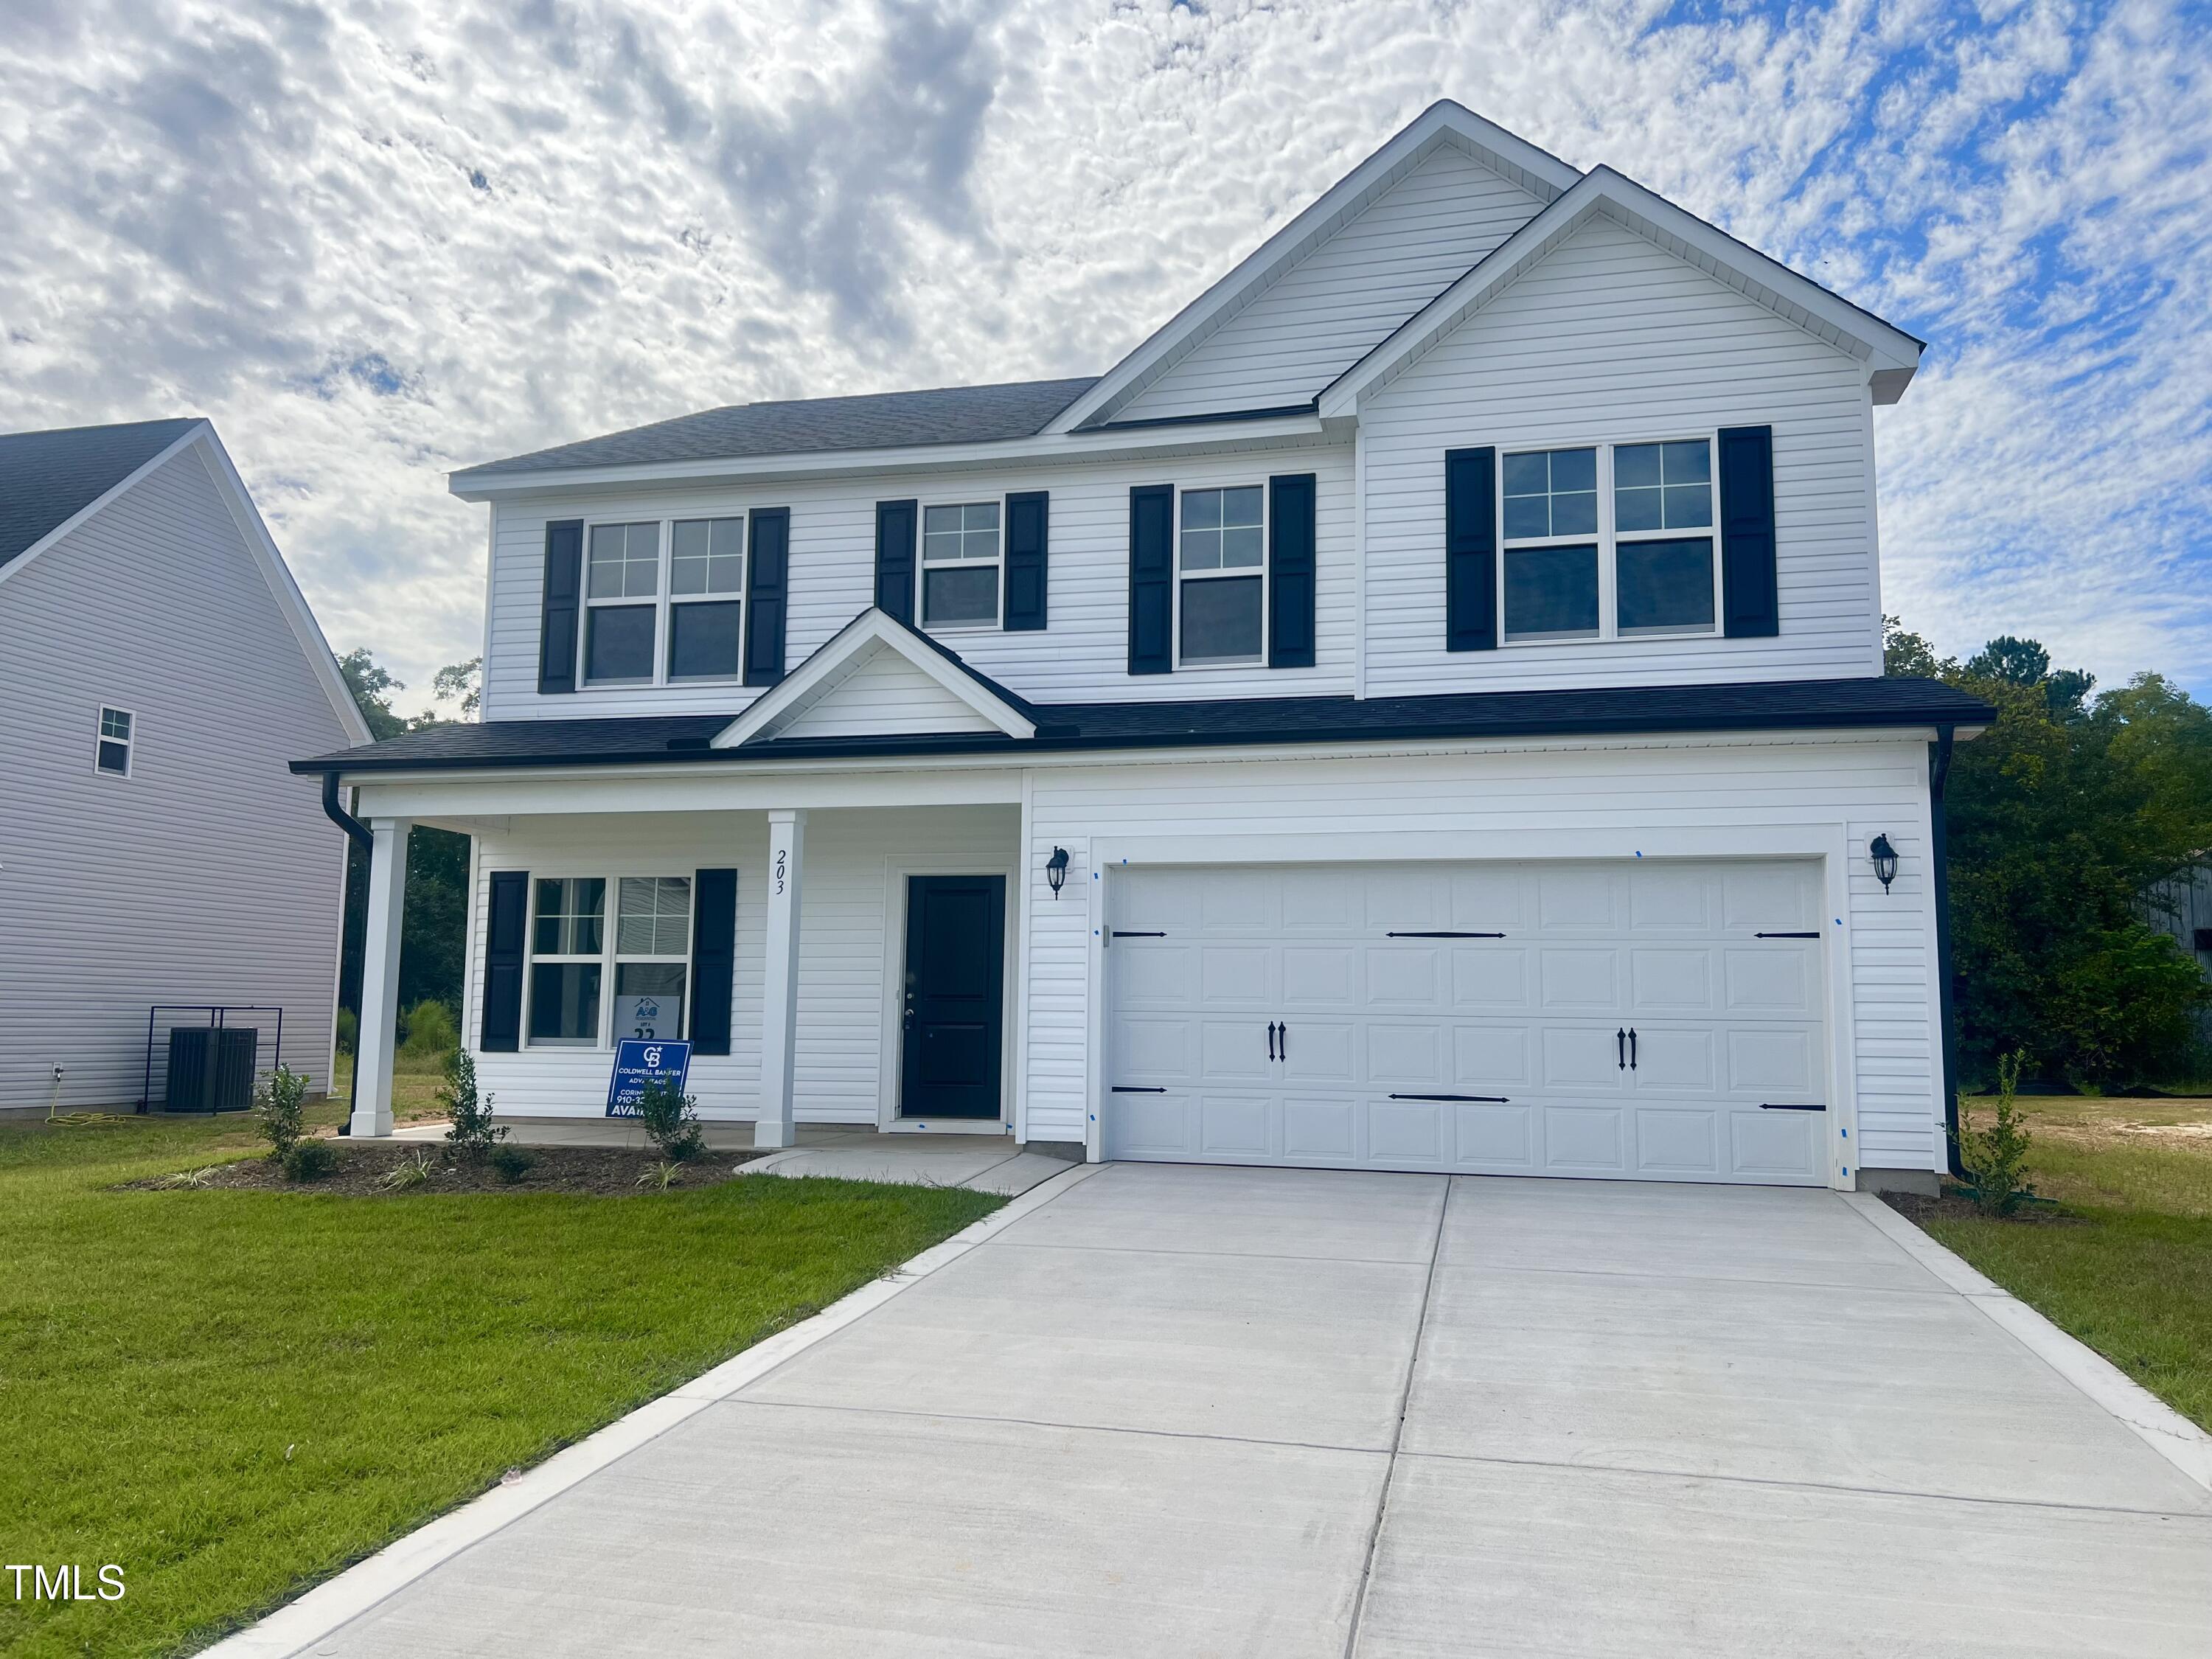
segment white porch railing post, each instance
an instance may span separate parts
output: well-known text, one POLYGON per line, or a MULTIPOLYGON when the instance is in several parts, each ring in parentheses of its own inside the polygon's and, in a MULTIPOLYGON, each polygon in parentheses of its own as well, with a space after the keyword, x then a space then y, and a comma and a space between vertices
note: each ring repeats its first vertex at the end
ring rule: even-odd
POLYGON ((362 979, 356 1054, 358 1080, 349 1132, 356 1136, 390 1134, 392 1128, 392 1088, 398 1007, 398 986, 406 877, 406 851, 410 825, 407 820, 378 817, 368 821, 373 838, 366 910, 362 979))
POLYGON ((804 838, 806 814, 804 810, 775 809, 769 811, 769 902, 763 1021, 762 1092, 754 1145, 762 1149, 787 1147, 794 1143, 793 1055, 795 1046, 804 838))

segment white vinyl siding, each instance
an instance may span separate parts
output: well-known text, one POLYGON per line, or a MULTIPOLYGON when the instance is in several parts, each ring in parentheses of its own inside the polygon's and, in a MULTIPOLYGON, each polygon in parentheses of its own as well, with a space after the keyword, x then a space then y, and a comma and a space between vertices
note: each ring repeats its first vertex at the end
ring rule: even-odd
POLYGON ((1589 223, 1395 380, 1362 415, 1367 483, 1368 695, 1855 677, 1877 672, 1879 635, 1866 380, 1863 366, 1617 223, 1602 217, 1589 223), (1697 635, 1528 644, 1494 652, 1447 653, 1443 638, 1443 452, 1488 445, 1504 451, 1648 441, 1740 424, 1772 426, 1781 634, 1768 639, 1697 635))
MULTIPOLYGON (((800 1121, 875 1125, 885 1065, 897 1065, 896 1046, 886 1043, 886 927, 903 886, 890 862, 911 859, 945 872, 994 872, 1007 868, 1019 833, 1018 807, 906 807, 892 812, 817 811, 809 814, 805 846, 796 1082, 800 1121)), ((538 878, 605 875, 611 922, 621 874, 738 869, 735 967, 731 1054, 693 1057, 688 1085, 704 1119, 749 1121, 757 1113, 767 896, 765 813, 691 813, 518 817, 514 831, 480 838, 471 921, 463 1040, 474 1049, 481 1030, 483 951, 490 872, 521 869, 538 878)), ((498 1095, 496 1110, 509 1115, 603 1115, 613 1054, 603 1042, 589 1048, 532 1048, 477 1055, 480 1086, 498 1095)))
POLYGON ((1027 1048, 1029 1134, 1037 1139, 1083 1136, 1092 1049, 1094 842, 1205 838, 1251 862, 1311 862, 1317 847, 1359 862, 1528 856, 1626 857, 1693 840, 1701 856, 1742 856, 1778 838, 1823 837, 1839 848, 1849 909, 1823 915, 1826 971, 1843 990, 1830 1028, 1856 1109, 1852 1166, 1933 1169, 1942 1164, 1940 1085, 1935 1078, 1925 744, 1893 738, 1810 742, 1579 743, 1461 756, 1236 761, 1181 757, 1170 763, 1036 770, 1026 867, 1031 920, 1027 1048), (1904 861, 1892 893, 1885 896, 1863 854, 1875 833, 1887 833, 1904 861), (1064 899, 1054 904, 1043 878, 1053 846, 1068 847, 1073 861, 1064 899))
MULTIPOLYGON (((1049 491, 1048 629, 1037 631, 975 630, 945 634, 943 642, 978 671, 1037 702, 1348 694, 1352 690, 1354 574, 1352 448, 1348 446, 1275 449, 1237 459, 1231 471, 1218 457, 1088 464, 1078 472, 1044 468, 978 470, 932 481, 931 496, 982 501, 1027 489, 1049 491), (1200 486, 1305 471, 1316 474, 1316 665, 1310 670, 1269 670, 1263 665, 1133 678, 1127 672, 1129 489, 1155 483, 1200 486)), ((797 483, 744 490, 695 489, 501 502, 495 507, 484 711, 486 719, 574 719, 603 715, 742 711, 759 690, 732 684, 603 687, 544 697, 536 691, 545 521, 586 515, 592 522, 732 514, 755 506, 791 508, 786 665, 793 668, 873 601, 875 501, 915 489, 913 482, 864 479, 797 483)))
MULTIPOLYGON (((287 763, 344 746, 349 739, 196 445, 158 468, 0 585, 0 1108, 44 1108, 52 1097, 52 1066, 64 1065, 61 1109, 132 1106, 141 1096, 149 1005, 157 1002, 281 1005, 284 1060, 322 1090, 327 1083, 345 839, 320 811, 319 779, 291 775, 287 763), (91 751, 102 706, 133 714, 129 779, 97 772, 91 751)), ((243 1016, 264 1032, 261 1064, 271 1060, 273 1016, 243 1016)), ((154 1091, 162 1090, 162 1054, 155 1053, 154 1091)))
POLYGON ((1128 421, 1303 404, 1539 211, 1539 199, 1458 149, 1442 146, 1370 206, 1200 342, 1113 418, 1128 421))
POLYGON ((895 652, 879 646, 775 734, 781 738, 835 738, 920 732, 996 733, 1001 729, 895 652))

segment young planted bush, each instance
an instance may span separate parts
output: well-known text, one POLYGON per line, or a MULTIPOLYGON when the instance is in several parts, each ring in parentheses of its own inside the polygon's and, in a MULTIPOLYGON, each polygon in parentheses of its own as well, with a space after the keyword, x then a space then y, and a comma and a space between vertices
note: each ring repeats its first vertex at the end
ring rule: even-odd
POLYGON ((494 1095, 479 1095, 473 1058, 465 1049, 456 1048, 446 1057, 444 1081, 435 1097, 451 1119, 446 1139, 457 1156, 477 1159, 490 1152, 509 1133, 507 1126, 493 1124, 494 1095))
POLYGON ((320 1139, 301 1139, 294 1144, 282 1157, 282 1167, 288 1179, 299 1182, 309 1182, 322 1179, 335 1171, 338 1162, 337 1154, 329 1142, 320 1139))
POLYGON ((1972 1184, 1976 1202, 1984 1214, 1999 1217, 2013 1214, 2023 1201, 2033 1196, 2033 1188, 2024 1180, 2025 1164, 2033 1140, 2015 1102, 2018 1082, 2027 1057, 2024 1049, 2000 1058, 1994 1117, 1987 1129, 1976 1129, 1970 1124, 1965 1102, 1961 1100, 1955 1138, 1961 1164, 1972 1184))
POLYGON ((270 1145, 270 1157, 274 1162, 286 1159, 305 1135, 305 1109, 308 1082, 307 1077, 281 1064, 264 1076, 256 1089, 255 1117, 256 1131, 270 1145))
POLYGON ((499 1146, 489 1153, 489 1165, 501 1180, 507 1184, 516 1184, 521 1181, 537 1160, 532 1156, 515 1146, 499 1146))
POLYGON ((682 1092, 673 1080, 653 1077, 643 1084, 639 1103, 640 1116, 649 1137, 665 1158, 678 1164, 696 1160, 707 1152, 702 1129, 696 1116, 696 1098, 682 1092))

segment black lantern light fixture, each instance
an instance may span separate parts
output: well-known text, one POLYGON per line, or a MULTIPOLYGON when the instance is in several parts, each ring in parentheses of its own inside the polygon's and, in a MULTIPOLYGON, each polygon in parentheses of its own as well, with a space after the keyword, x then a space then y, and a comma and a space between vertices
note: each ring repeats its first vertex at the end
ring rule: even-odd
POLYGON ((1070 855, 1066 848, 1055 846, 1046 866, 1046 878, 1049 887, 1056 900, 1064 884, 1070 860, 1070 855))
POLYGON ((1898 854, 1885 834, 1878 834, 1870 844, 1869 854, 1875 872, 1887 894, 1898 872, 1898 854))

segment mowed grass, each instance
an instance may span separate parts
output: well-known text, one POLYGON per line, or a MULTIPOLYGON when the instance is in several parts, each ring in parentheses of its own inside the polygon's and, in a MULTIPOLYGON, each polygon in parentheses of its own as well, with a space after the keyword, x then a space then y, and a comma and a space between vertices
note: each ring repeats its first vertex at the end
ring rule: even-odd
POLYGON ((293 1193, 111 1191, 116 1183, 252 1152, 243 1121, 118 1119, 76 1127, 0 1127, 0 1563, 81 1564, 88 1595, 101 1563, 122 1565, 128 1592, 120 1602, 20 1602, 0 1575, 0 1654, 130 1656, 190 1651, 524 1467, 858 1287, 1002 1203, 973 1191, 768 1178, 611 1199, 541 1194, 341 1198, 293 1193))
MULTIPOLYGON (((2022 1100, 2035 1137, 2029 1171, 2039 1194, 2061 1201, 2071 1218, 2056 1225, 1965 1218, 1929 1221, 1929 1231, 1983 1272, 2106 1357, 2199 1425, 2212 1430, 2212 1101, 2030 1097, 2022 1100)), ((1968 1103, 1978 1118, 1987 1104, 1968 1103)))

